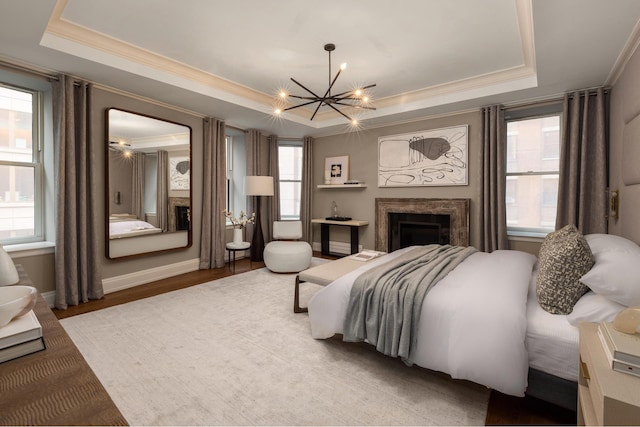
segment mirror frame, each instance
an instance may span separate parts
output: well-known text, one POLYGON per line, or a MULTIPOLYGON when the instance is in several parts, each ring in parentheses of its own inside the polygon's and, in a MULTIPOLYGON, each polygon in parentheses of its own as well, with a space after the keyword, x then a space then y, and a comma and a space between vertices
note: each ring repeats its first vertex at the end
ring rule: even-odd
MULTIPOLYGON (((181 123, 157 117, 146 114, 115 107, 105 108, 105 181, 104 185, 105 215, 105 257, 112 260, 118 260, 144 256, 186 249, 192 247, 193 237, 192 213, 193 207, 193 130, 191 126, 181 123), (112 255, 110 233, 111 200, 112 192, 115 193, 110 187, 110 147, 111 143, 110 138, 110 111, 118 111, 183 127, 188 129, 189 135, 188 141, 189 149, 189 225, 187 230, 180 230, 172 232, 166 232, 130 237, 126 237, 126 239, 138 239, 137 241, 142 243, 142 247, 146 248, 134 253, 116 256, 112 255), (178 246, 172 246, 169 244, 161 242, 162 237, 167 237, 168 234, 176 235, 183 231, 187 231, 187 242, 178 246), (152 247, 160 247, 160 249, 149 249, 152 247)), ((173 197, 174 200, 180 197, 173 197)), ((171 206, 171 199, 168 204, 171 206)), ((166 185, 170 188, 169 184, 166 185)))

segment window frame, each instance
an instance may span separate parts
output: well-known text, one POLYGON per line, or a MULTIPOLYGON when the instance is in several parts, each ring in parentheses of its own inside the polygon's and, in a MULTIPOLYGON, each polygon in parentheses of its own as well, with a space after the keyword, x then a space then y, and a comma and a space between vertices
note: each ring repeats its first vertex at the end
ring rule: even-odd
MULTIPOLYGON (((513 122, 538 119, 546 117, 558 116, 559 125, 559 143, 562 144, 561 140, 563 120, 562 104, 559 102, 540 106, 527 108, 520 108, 505 112, 504 128, 505 135, 509 134, 507 130, 509 122, 513 122)), ((555 224, 549 227, 528 227, 513 225, 509 225, 507 220, 507 235, 510 237, 526 237, 543 238, 555 229, 555 224)), ((555 176, 559 181, 560 173, 560 162, 558 162, 558 170, 525 171, 521 172, 505 172, 505 180, 510 177, 529 176, 544 176, 548 177, 555 176)), ((517 156, 514 149, 513 159, 509 158, 506 153, 510 150, 505 146, 505 165, 510 160, 514 160, 517 156)), ((545 207, 543 203, 543 195, 541 191, 540 195, 541 209, 545 207)), ((541 160, 555 160, 558 158, 545 158, 541 152, 541 160)), ((505 193, 505 206, 507 206, 506 199, 506 190, 505 193)), ((508 144, 508 138, 504 143, 508 144)), ((515 138, 516 145, 518 138, 515 138)), ((545 131, 544 127, 541 131, 545 131)))
MULTIPOLYGON (((302 173, 304 153, 302 153, 301 163, 300 165, 301 171, 300 180, 290 179, 283 179, 279 169, 278 178, 278 184, 280 201, 279 205, 280 209, 279 215, 281 220, 286 221, 296 221, 300 220, 300 209, 298 209, 297 215, 283 215, 282 210, 282 192, 280 187, 281 183, 299 183, 300 187, 300 193, 297 198, 301 199, 302 185, 302 173)), ((304 145, 302 140, 278 140, 278 162, 280 162, 280 147, 297 147, 304 151, 304 145)), ((278 164, 278 168, 281 166, 278 164)))
POLYGON ((0 86, 12 90, 31 94, 32 98, 32 157, 31 162, 4 160, 0 160, 0 166, 7 166, 32 168, 34 172, 34 198, 33 202, 34 222, 34 234, 27 236, 0 239, 0 243, 4 246, 28 243, 41 242, 45 240, 45 223, 44 214, 45 210, 44 145, 44 93, 40 90, 25 87, 4 81, 0 81, 0 86))

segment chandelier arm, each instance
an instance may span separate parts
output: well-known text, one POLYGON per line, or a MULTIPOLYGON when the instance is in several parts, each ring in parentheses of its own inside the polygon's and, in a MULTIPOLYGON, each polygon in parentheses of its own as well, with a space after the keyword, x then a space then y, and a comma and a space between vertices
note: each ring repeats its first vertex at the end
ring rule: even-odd
POLYGON ((365 109, 372 110, 376 110, 376 108, 367 106, 360 105, 348 104, 339 102, 335 102, 332 104, 337 105, 348 106, 348 107, 365 109))
MULTIPOLYGON (((327 96, 331 97, 330 93, 331 89, 335 83, 341 72, 339 69, 336 75, 332 81, 330 79, 330 84, 323 97, 319 101, 319 103, 315 110, 310 119, 311 121, 315 117, 318 112, 320 108, 323 104, 327 105, 331 105, 330 104, 326 102, 327 98, 327 96)), ((337 111, 335 108, 333 109, 337 111)))
POLYGON ((351 118, 341 111, 333 106, 332 104, 325 104, 327 105, 350 121, 351 123, 353 120, 351 118))
POLYGON ((303 96, 293 95, 288 95, 288 97, 305 100, 312 100, 315 102, 316 102, 322 99, 318 97, 303 96))
POLYGON ((319 99, 322 98, 316 94, 297 81, 293 78, 290 78, 292 81, 305 90, 311 94, 315 97, 319 99))
MULTIPOLYGON (((333 96, 334 98, 341 97, 344 95, 353 93, 356 91, 354 90, 349 90, 335 95, 333 96)), ((376 84, 370 84, 372 85, 365 86, 360 89, 363 90, 371 88, 376 86, 376 84)))
POLYGON ((285 111, 308 105, 312 104, 316 102, 319 102, 319 100, 313 100, 311 101, 297 105, 285 108, 281 111, 285 111))
MULTIPOLYGON (((326 104, 324 100, 324 99, 320 100, 319 101, 318 106, 316 108, 314 112, 310 118, 311 122, 313 120, 319 110, 319 109, 323 104, 324 103, 326 104)), ((327 105, 329 105, 328 103, 327 105)))

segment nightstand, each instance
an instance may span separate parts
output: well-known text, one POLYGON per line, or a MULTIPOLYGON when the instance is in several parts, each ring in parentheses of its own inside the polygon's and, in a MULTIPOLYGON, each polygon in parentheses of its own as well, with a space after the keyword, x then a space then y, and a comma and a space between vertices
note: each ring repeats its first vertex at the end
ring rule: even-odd
POLYGON ((640 425, 640 377, 614 371, 609 364, 599 337, 597 333, 598 325, 594 323, 581 323, 580 328, 580 365, 578 395, 578 425, 640 425))

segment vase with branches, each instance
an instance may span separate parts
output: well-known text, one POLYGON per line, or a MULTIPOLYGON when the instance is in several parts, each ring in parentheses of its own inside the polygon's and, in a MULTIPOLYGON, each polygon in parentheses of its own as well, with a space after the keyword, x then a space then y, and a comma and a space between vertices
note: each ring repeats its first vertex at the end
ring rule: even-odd
POLYGON ((241 244, 243 241, 243 229, 249 224, 255 223, 255 213, 251 214, 249 217, 245 211, 241 210, 239 216, 236 218, 233 211, 227 211, 226 208, 223 212, 225 216, 232 225, 234 229, 233 243, 237 245, 241 244))

